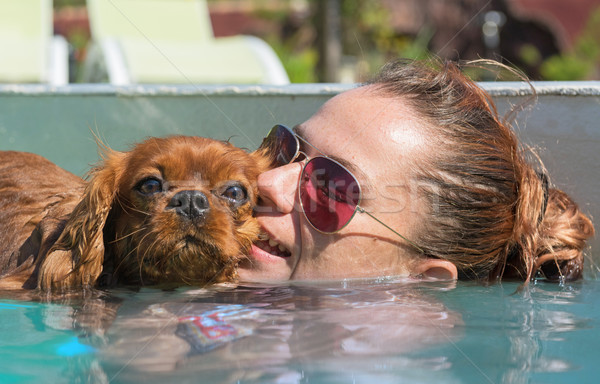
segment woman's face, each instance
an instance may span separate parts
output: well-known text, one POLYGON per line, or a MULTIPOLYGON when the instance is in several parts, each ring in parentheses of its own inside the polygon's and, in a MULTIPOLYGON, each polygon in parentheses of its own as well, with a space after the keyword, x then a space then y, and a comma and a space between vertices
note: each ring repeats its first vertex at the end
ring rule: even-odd
MULTIPOLYGON (((374 86, 365 86, 341 94, 331 99, 309 120, 295 128, 296 133, 326 155, 344 160, 359 181, 363 192, 362 207, 408 239, 414 239, 419 230, 425 207, 419 196, 414 179, 415 169, 413 165, 424 161, 429 149, 422 131, 423 123, 407 105, 397 98, 386 97, 374 91, 374 86)), ((408 275, 414 272, 420 258, 407 242, 364 213, 357 212, 349 224, 337 234, 324 234, 317 231, 308 223, 300 207, 298 197, 298 182, 304 161, 276 168, 262 174, 258 181, 262 202, 257 210, 258 220, 264 232, 269 236, 272 247, 253 247, 250 257, 240 267, 239 274, 241 281, 279 281, 293 279, 332 279, 397 275, 408 275)), ((310 158, 320 154, 308 145, 301 148, 310 158)))

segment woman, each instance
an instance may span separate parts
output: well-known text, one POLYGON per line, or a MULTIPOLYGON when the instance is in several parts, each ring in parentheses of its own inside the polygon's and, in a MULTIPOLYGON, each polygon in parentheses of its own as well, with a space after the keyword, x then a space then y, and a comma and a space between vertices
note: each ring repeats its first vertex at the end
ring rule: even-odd
POLYGON ((450 63, 439 66, 405 61, 389 64, 371 83, 333 97, 311 118, 291 131, 281 126, 274 128, 262 145, 273 154, 276 167, 258 177, 262 200, 256 214, 266 236, 256 243, 249 258, 240 268, 240 278, 245 281, 278 281, 292 279, 331 279, 396 275, 433 277, 441 279, 483 279, 516 278, 526 281, 540 275, 552 280, 572 280, 581 278, 585 241, 595 233, 591 222, 565 192, 549 187, 547 176, 530 165, 510 128, 500 119, 489 96, 450 63))

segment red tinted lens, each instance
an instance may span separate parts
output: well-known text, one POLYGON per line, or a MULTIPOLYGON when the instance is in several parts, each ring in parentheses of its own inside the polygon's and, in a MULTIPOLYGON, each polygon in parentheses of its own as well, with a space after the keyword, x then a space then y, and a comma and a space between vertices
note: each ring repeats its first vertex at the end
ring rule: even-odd
POLYGON ((331 233, 338 231, 346 225, 353 216, 360 199, 360 188, 356 179, 343 167, 330 159, 323 157, 315 157, 306 164, 301 176, 299 189, 300 199, 306 217, 315 228, 322 232, 331 233))
POLYGON ((299 148, 299 144, 293 132, 286 127, 281 125, 275 125, 266 137, 260 147, 267 147, 272 156, 272 165, 276 167, 282 166, 290 163, 295 157, 299 148))

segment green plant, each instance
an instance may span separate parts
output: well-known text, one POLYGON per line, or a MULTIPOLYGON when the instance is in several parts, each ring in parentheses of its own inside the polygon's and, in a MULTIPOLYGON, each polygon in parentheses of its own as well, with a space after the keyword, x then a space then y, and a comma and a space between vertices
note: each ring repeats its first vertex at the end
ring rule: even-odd
POLYGON ((592 77, 600 62, 600 6, 591 15, 582 33, 575 43, 573 49, 568 52, 553 56, 543 62, 540 70, 542 75, 545 80, 584 80, 592 77))
POLYGON ((293 45, 288 44, 280 39, 273 39, 273 38, 268 41, 280 59, 292 83, 312 83, 317 81, 316 74, 317 53, 315 49, 306 49, 298 50, 294 49, 293 45))

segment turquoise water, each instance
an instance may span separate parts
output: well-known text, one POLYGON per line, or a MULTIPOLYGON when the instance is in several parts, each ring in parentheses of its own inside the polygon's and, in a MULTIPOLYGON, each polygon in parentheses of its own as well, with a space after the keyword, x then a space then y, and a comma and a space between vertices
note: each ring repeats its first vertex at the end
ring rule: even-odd
POLYGON ((0 300, 0 383, 162 383, 166 382, 199 383, 563 383, 596 383, 600 355, 600 280, 588 280, 561 286, 540 282, 520 291, 517 283, 487 286, 461 282, 455 284, 401 280, 363 280, 353 281, 273 286, 216 287, 208 289, 181 289, 170 291, 143 289, 139 291, 117 290, 97 297, 51 304, 5 299, 0 300))

